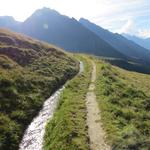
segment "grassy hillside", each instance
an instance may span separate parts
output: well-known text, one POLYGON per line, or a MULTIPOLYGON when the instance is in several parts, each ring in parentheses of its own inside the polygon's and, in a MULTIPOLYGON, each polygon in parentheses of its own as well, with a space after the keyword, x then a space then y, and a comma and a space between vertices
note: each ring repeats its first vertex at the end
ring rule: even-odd
POLYGON ((148 64, 143 61, 140 62, 136 60, 132 61, 134 60, 127 60, 112 58, 101 57, 99 58, 115 66, 117 66, 124 69, 131 71, 133 71, 146 74, 150 74, 150 68, 149 64, 148 64))
POLYGON ((102 120, 104 125, 104 129, 105 129, 108 136, 108 139, 114 150, 125 150, 123 149, 130 150, 149 150, 150 146, 150 102, 150 76, 138 73, 126 71, 122 69, 115 67, 101 61, 97 60, 97 71, 98 69, 97 76, 98 76, 97 81, 97 86, 96 90, 97 96, 97 100, 100 108, 102 112, 102 120))
POLYGON ((20 141, 24 131, 33 118, 37 113, 42 106, 43 102, 47 98, 59 87, 67 81, 65 80, 71 79, 78 71, 78 65, 77 61, 60 49, 48 44, 40 42, 24 36, 2 29, 0 29, 0 150, 16 150, 20 141))
POLYGON ((58 150, 88 150, 89 148, 89 143, 87 130, 86 119, 86 100, 85 102, 86 95, 90 81, 91 67, 90 63, 91 64, 87 58, 84 58, 80 57, 80 60, 82 60, 84 64, 84 70, 85 71, 80 74, 79 74, 72 80, 68 83, 67 84, 65 89, 61 97, 60 102, 55 114, 54 115, 53 119, 49 121, 48 125, 47 123, 46 133, 45 137, 44 150, 51 150, 49 149, 58 150))

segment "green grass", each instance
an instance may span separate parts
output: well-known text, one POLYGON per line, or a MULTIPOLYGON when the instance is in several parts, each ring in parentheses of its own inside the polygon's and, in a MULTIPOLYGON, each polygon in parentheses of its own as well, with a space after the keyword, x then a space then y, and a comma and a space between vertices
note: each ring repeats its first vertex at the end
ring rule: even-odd
MULTIPOLYGON (((54 46, 5 30, 0 30, 0 150, 15 150, 17 149, 25 130, 41 108, 44 102, 51 94, 68 80, 77 74, 78 70, 78 62, 73 56, 54 46)), ((150 90, 150 76, 138 73, 126 71, 101 61, 95 59, 97 66, 97 73, 96 90, 97 100, 102 113, 102 119, 109 143, 114 150, 149 150, 150 144, 150 90)), ((86 56, 81 55, 77 57, 84 62, 84 72, 73 79, 66 84, 66 87, 61 96, 59 104, 54 116, 47 125, 45 137, 44 150, 89 150, 89 140, 86 122, 86 107, 85 102, 86 95, 90 81, 91 70, 90 59, 86 56)))
POLYGON ((4 30, 0 30, 0 150, 14 150, 18 149, 18 146, 25 130, 32 120, 40 110, 45 100, 57 89, 69 79, 76 75, 78 71, 78 63, 71 55, 66 53, 62 50, 51 45, 37 41, 27 37, 4 30), (13 43, 15 39, 16 43, 13 43))
POLYGON ((112 149, 117 150, 149 150, 150 146, 150 91, 148 90, 150 87, 149 82, 150 84, 150 76, 142 74, 131 72, 123 70, 101 61, 97 61, 97 76, 98 76, 96 84, 96 88, 97 100, 100 108, 102 112, 102 119, 105 131, 106 131, 109 143, 112 145, 112 149))
POLYGON ((49 122, 47 125, 46 130, 44 148, 44 150, 88 150, 89 148, 89 142, 86 123, 86 100, 85 100, 88 87, 90 80, 91 66, 89 61, 88 58, 84 58, 80 57, 80 58, 84 63, 84 71, 83 73, 78 75, 73 79, 67 83, 66 87, 62 94, 58 107, 53 117, 49 122))
POLYGON ((130 61, 121 59, 113 58, 103 58, 101 57, 99 58, 115 66, 117 66, 121 68, 125 69, 129 71, 133 71, 146 74, 150 74, 150 68, 149 64, 144 63, 146 62, 137 61, 139 60, 130 61))

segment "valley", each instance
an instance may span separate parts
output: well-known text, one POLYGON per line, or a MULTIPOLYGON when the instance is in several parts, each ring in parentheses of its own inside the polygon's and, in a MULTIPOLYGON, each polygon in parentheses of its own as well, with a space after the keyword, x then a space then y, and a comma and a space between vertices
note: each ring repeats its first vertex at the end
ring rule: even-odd
POLYGON ((83 18, 77 20, 61 14, 54 10, 45 7, 37 10, 23 22, 19 22, 9 16, 4 16, 0 17, 0 110, 0 150, 150 150, 150 57, 149 44, 144 39, 141 43, 135 42, 137 38, 132 41, 133 37, 123 34, 113 33, 83 18))

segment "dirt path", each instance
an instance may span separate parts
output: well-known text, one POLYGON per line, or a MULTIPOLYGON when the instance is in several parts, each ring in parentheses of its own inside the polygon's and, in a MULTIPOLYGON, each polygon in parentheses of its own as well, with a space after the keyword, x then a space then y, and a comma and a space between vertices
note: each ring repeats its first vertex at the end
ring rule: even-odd
POLYGON ((90 140, 90 149, 93 150, 111 150, 111 149, 105 142, 105 132, 103 131, 102 124, 100 120, 100 111, 98 107, 97 101, 96 100, 96 96, 94 92, 95 87, 96 75, 96 66, 94 62, 92 62, 93 68, 91 79, 91 83, 89 87, 89 91, 88 91, 86 99, 87 103, 87 118, 88 132, 90 140))

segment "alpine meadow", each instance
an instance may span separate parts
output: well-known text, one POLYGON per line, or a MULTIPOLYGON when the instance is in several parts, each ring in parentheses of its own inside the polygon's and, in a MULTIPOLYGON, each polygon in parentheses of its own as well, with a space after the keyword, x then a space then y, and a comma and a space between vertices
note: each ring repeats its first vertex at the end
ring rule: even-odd
POLYGON ((150 150, 150 39, 150 23, 149 25, 150 4, 149 0, 128 0, 124 1, 120 0, 84 0, 80 1, 69 0, 55 1, 49 0, 27 1, 26 0, 0 1, 0 150, 150 150))

